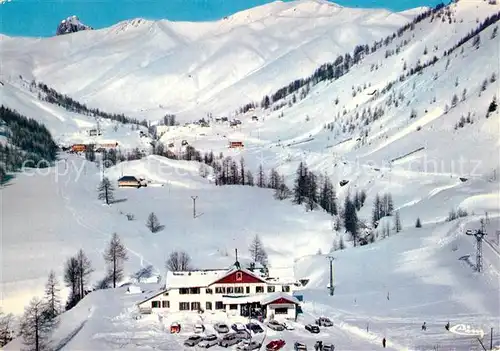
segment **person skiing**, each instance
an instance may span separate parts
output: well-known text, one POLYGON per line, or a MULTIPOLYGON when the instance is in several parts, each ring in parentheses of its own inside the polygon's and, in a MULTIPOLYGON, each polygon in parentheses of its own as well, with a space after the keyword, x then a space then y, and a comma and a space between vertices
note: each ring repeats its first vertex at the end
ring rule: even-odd
POLYGON ((384 348, 386 348, 386 340, 385 336, 382 340, 383 349, 384 348))
POLYGON ((422 326, 422 331, 425 331, 426 329, 426 322, 424 322, 422 326))

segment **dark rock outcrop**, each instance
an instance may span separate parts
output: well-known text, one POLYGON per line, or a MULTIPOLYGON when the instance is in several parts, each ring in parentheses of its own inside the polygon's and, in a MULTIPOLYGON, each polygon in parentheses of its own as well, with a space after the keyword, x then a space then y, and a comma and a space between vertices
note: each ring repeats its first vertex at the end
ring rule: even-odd
POLYGON ((56 35, 61 35, 66 34, 73 33, 84 30, 92 30, 93 28, 84 24, 79 20, 77 16, 71 16, 66 19, 62 20, 60 24, 58 26, 56 31, 56 35))

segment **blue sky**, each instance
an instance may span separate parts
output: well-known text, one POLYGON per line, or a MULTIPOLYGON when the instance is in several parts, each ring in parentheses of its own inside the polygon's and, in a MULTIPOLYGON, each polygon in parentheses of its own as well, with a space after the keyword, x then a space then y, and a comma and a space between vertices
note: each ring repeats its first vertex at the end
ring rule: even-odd
MULTIPOLYGON (((271 2, 271 0, 14 0, 0 5, 0 33, 15 36, 49 36, 54 35, 58 23, 63 19, 72 15, 77 15, 84 23, 96 28, 101 28, 109 26, 123 20, 139 17, 150 19, 168 19, 174 21, 208 21, 215 20, 242 10, 271 2)), ((436 0, 337 0, 333 1, 343 6, 373 8, 386 8, 397 11, 422 6, 433 6, 442 1, 436 0)))

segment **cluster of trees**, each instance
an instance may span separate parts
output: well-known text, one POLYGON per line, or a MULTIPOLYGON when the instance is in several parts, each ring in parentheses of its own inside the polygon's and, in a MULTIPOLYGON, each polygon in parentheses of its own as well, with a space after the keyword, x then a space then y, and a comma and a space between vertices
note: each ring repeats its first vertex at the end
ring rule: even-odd
POLYGON ((327 176, 318 177, 315 173, 309 170, 305 162, 300 162, 296 171, 296 176, 293 189, 293 202, 300 205, 304 203, 307 209, 312 211, 318 207, 318 205, 328 213, 332 215, 337 215, 336 193, 333 184, 327 176))
POLYGON ((138 119, 126 116, 123 114, 113 114, 102 111, 96 108, 89 108, 84 104, 77 101, 66 95, 59 93, 54 89, 41 82, 37 83, 34 79, 31 84, 32 88, 36 87, 41 91, 38 96, 39 99, 64 108, 69 111, 95 117, 97 116, 122 123, 142 125, 148 128, 148 123, 146 120, 140 121, 138 119))
MULTIPOLYGON (((348 53, 338 56, 335 61, 321 65, 313 74, 306 78, 298 79, 279 89, 270 95, 264 96, 261 100, 260 107, 264 109, 269 108, 272 104, 293 94, 300 92, 302 98, 310 89, 311 85, 315 85, 323 81, 335 80, 341 77, 349 71, 352 66, 360 62, 364 56, 374 53, 383 46, 388 46, 397 37, 401 37, 407 30, 414 30, 416 24, 433 15, 445 6, 441 3, 435 7, 424 12, 413 19, 413 21, 401 27, 394 33, 379 41, 374 42, 371 47, 367 45, 356 45, 352 53, 348 53)), ((240 112, 245 112, 256 107, 259 103, 251 102, 239 109, 240 112)))
POLYGON ((174 114, 166 114, 163 118, 163 125, 168 126, 175 126, 179 124, 176 120, 176 115, 174 114))
POLYGON ((101 156, 99 160, 97 158, 97 153, 95 149, 95 146, 91 144, 86 148, 85 153, 85 157, 88 161, 92 162, 103 161, 104 167, 108 168, 117 164, 121 162, 137 160, 141 159, 146 156, 139 148, 135 148, 125 154, 119 150, 113 149, 105 149, 100 152, 101 156))
POLYGON ((58 147, 47 128, 42 124, 2 105, 0 108, 0 123, 6 128, 6 134, 9 144, 4 145, 0 145, 0 172, 1 180, 3 181, 7 172, 19 170, 24 165, 31 167, 45 168, 49 166, 56 160, 58 147))
MULTIPOLYGON (((452 53, 458 48, 473 38, 474 38, 473 45, 475 47, 479 47, 480 43, 480 33, 490 26, 499 21, 500 17, 500 12, 496 12, 498 13, 492 15, 488 17, 474 29, 472 30, 463 37, 452 47, 444 52, 443 56, 448 56, 452 53)), ((494 39, 497 35, 497 28, 496 26, 491 35, 491 39, 494 39)))
POLYGON ((14 331, 14 326, 15 322, 14 317, 11 313, 7 314, 5 314, 0 308, 0 347, 4 346, 8 343, 13 340, 15 334, 14 331))
POLYGON ((375 197, 372 213, 372 223, 374 227, 377 227, 380 219, 387 216, 392 216, 394 209, 394 205, 391 193, 386 193, 381 196, 378 193, 375 197))
POLYGON ((184 251, 173 251, 169 256, 165 263, 165 267, 170 271, 186 271, 191 269, 191 259, 189 255, 189 254, 184 251))
MULTIPOLYGON (((22 338, 23 342, 30 350, 43 350, 54 349, 54 345, 50 345, 49 338, 51 333, 59 322, 59 316, 63 311, 60 294, 60 285, 53 270, 51 271, 46 284, 44 298, 33 298, 25 309, 19 325, 19 334, 22 338)), ((75 306, 88 292, 90 274, 94 271, 91 262, 86 255, 83 250, 79 250, 76 255, 66 261, 64 269, 64 283, 70 290, 65 309, 68 310, 75 306)), ((123 278, 123 263, 128 259, 125 248, 116 232, 112 237, 103 256, 107 266, 107 274, 103 282, 98 283, 97 288, 116 287, 118 282, 123 278)), ((12 340, 14 335, 12 315, 5 315, 0 312, 0 347, 12 340)))
POLYGON ((449 212, 447 219, 448 222, 452 221, 456 219, 468 216, 468 212, 465 209, 459 208, 457 210, 453 209, 449 212))
POLYGON ((462 115, 458 122, 455 124, 454 129, 457 130, 457 129, 462 128, 467 124, 473 124, 473 119, 471 114, 470 111, 466 117, 465 117, 462 115))
POLYGON ((66 261, 64 271, 64 282, 70 289, 69 296, 66 305, 66 310, 68 310, 75 306, 88 292, 87 287, 88 289, 89 279, 91 274, 94 270, 92 266, 91 262, 82 249, 80 249, 75 256, 71 257, 66 261))

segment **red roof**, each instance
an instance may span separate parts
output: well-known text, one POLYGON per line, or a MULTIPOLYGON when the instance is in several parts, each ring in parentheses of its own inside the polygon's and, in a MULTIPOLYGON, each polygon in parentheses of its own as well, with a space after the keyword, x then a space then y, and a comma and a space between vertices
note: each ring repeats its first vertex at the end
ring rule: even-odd
POLYGON ((294 304, 299 305, 299 302, 296 297, 293 296, 282 292, 280 292, 264 297, 261 301, 261 305, 276 304, 294 304))
POLYGON ((265 281, 251 272, 247 270, 243 269, 238 269, 227 272, 228 273, 214 282, 209 285, 218 284, 232 284, 247 283, 245 284, 252 283, 266 283, 265 281))

